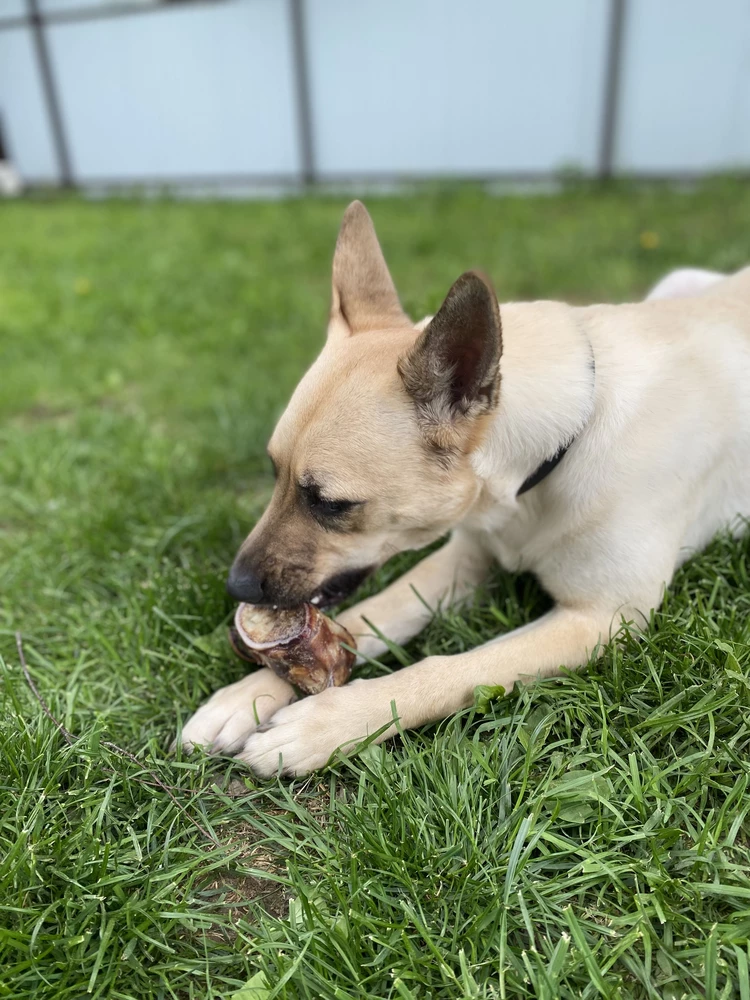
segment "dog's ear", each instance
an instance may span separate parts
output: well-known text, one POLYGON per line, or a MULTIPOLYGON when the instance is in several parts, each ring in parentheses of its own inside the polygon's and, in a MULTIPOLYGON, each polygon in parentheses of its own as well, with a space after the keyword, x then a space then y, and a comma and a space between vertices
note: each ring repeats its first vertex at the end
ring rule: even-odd
POLYGON ((412 326, 403 310, 379 244, 371 218, 361 201, 353 201, 346 210, 339 233, 333 260, 332 303, 329 330, 329 336, 346 336, 375 329, 412 326))
POLYGON ((466 272, 454 283, 440 309, 419 336, 413 348, 399 360, 398 370, 407 391, 417 407, 418 416, 430 437, 440 450, 447 450, 463 438, 461 431, 471 419, 490 412, 496 404, 500 381, 499 364, 502 351, 502 331, 498 302, 490 281, 477 272, 466 272))

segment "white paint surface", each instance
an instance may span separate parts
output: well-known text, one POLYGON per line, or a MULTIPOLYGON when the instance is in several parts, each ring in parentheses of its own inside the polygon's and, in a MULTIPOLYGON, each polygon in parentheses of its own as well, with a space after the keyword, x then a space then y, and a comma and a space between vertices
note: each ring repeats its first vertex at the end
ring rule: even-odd
POLYGON ((158 13, 52 25, 49 34, 71 146, 75 174, 79 181, 106 178, 131 179, 250 174, 294 175, 299 171, 286 7, 278 0, 231 0, 222 4, 166 7, 158 13))

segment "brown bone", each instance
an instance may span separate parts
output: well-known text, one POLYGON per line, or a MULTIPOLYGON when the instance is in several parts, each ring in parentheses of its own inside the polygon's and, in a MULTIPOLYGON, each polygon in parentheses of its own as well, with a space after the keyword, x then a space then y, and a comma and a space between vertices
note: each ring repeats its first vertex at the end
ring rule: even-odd
POLYGON ((341 644, 355 648, 355 640, 343 626, 329 618, 313 605, 304 604, 292 609, 275 609, 243 603, 239 605, 235 617, 234 628, 230 629, 230 640, 235 650, 242 658, 265 666, 306 694, 316 694, 329 687, 343 685, 349 678, 356 655, 341 644))

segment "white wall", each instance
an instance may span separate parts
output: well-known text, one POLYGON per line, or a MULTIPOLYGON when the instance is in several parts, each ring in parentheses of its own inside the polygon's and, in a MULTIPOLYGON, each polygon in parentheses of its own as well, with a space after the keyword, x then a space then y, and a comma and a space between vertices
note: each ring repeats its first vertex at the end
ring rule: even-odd
POLYGON ((19 165, 27 180, 43 183, 57 183, 59 179, 58 169, 30 31, 20 27, 0 32, 0 118, 9 153, 19 165))
POLYGON ((617 167, 630 171, 655 172, 707 171, 750 165, 750 4, 743 0, 630 0, 626 27, 621 119, 616 152, 617 167))
MULTIPOLYGON (((322 179, 364 175, 451 176, 550 173, 572 166, 593 174, 597 169, 610 10, 607 0, 309 0, 302 0, 307 38, 315 167, 322 179)), ((297 179, 301 170, 289 0, 213 0, 127 16, 50 23, 46 30, 75 177, 80 182, 239 178, 297 179)), ((619 126, 615 146, 615 170, 678 173, 750 166, 750 4, 745 0, 627 0, 619 126)), ((29 28, 0 31, 0 110, 9 145, 24 176, 31 181, 53 181, 59 177, 29 28)), ((39 0, 49 13, 100 5, 106 0, 39 0)), ((1 16, 24 10, 24 0, 0 0, 1 16)))
POLYGON ((593 171, 596 162, 605 50, 607 5, 600 0, 526 0, 522 3, 473 0, 310 0, 306 4, 316 159, 321 173, 486 174, 501 172, 550 172, 567 165, 593 171))
POLYGON ((27 14, 27 4, 26 0, 0 0, 0 15, 4 18, 17 17, 27 14))
POLYGON ((81 181, 105 178, 131 179, 236 174, 273 174, 294 176, 299 169, 286 5, 278 0, 235 2, 168 8, 146 15, 54 24, 48 28, 51 52, 57 75, 75 175, 81 181))

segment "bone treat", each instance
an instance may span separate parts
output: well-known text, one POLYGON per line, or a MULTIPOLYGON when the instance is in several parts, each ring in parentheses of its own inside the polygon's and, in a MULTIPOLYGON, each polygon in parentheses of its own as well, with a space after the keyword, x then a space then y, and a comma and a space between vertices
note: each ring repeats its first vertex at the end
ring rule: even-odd
POLYGON ((343 685, 349 679, 355 655, 341 645, 342 641, 353 648, 357 645, 349 632, 341 625, 329 618, 313 605, 304 604, 292 609, 276 609, 244 603, 239 605, 235 616, 234 627, 230 629, 230 642, 237 653, 243 658, 265 666, 306 694, 316 694, 328 687, 343 685))

